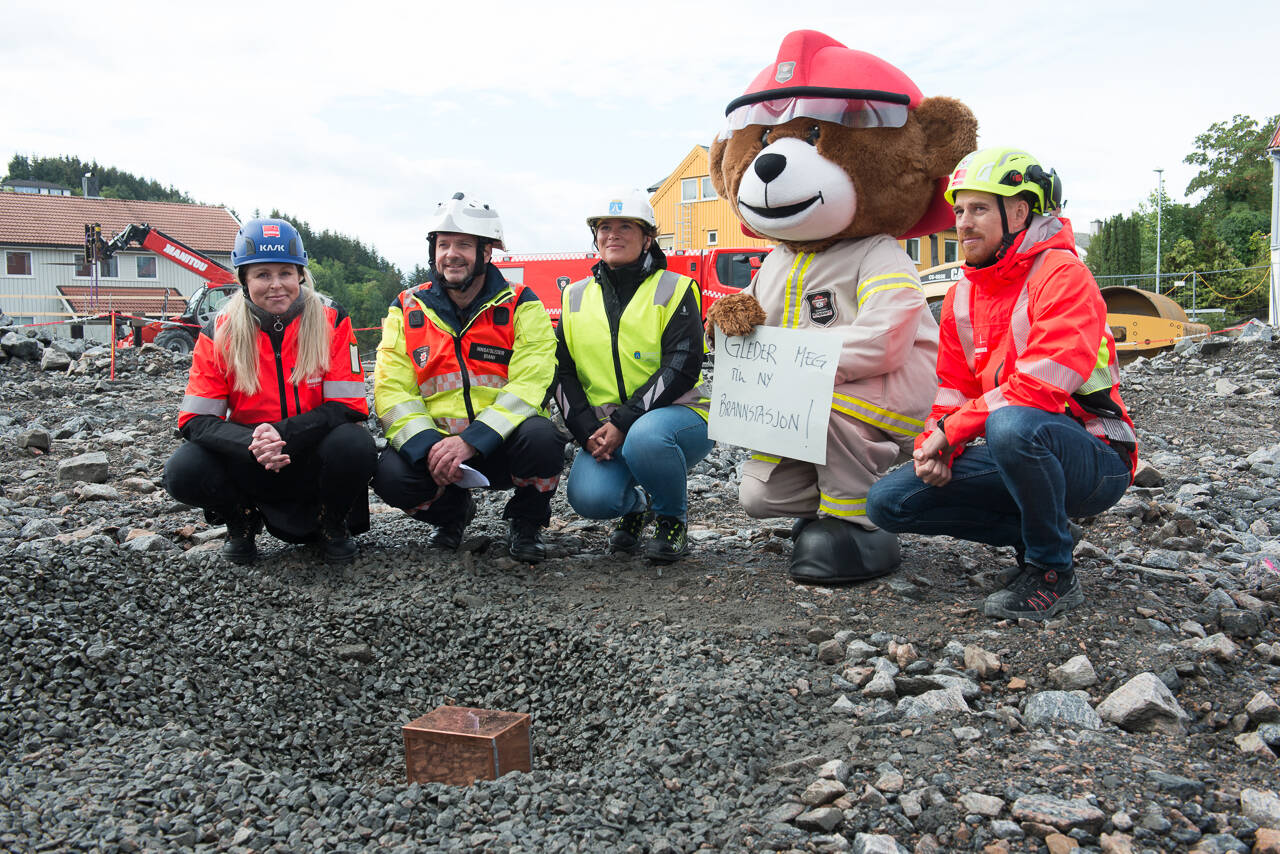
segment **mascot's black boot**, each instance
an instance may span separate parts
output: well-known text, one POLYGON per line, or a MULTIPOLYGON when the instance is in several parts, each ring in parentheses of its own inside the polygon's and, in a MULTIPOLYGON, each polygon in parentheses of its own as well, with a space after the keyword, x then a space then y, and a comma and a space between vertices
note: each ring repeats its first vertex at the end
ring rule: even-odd
POLYGON ((805 526, 796 538, 789 573, 796 583, 818 585, 843 585, 885 575, 897 568, 900 562, 900 552, 897 536, 879 529, 870 531, 858 525, 841 521, 828 517, 823 517, 805 526))

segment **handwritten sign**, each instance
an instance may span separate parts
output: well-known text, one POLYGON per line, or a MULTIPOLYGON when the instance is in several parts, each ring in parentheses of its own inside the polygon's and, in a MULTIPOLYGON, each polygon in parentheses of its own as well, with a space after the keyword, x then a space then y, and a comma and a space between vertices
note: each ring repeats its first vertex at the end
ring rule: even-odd
POLYGON ((759 326, 747 337, 728 337, 716 330, 715 368, 708 433, 712 439, 774 455, 821 464, 826 462, 827 430, 841 337, 825 332, 759 326))

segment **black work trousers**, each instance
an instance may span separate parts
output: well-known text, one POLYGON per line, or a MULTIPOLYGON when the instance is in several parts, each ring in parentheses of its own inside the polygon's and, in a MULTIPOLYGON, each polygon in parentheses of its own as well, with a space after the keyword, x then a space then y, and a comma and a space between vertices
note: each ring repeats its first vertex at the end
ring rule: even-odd
POLYGON ((310 452, 291 456, 291 463, 277 472, 267 471, 248 454, 235 457, 219 454, 193 442, 183 443, 166 463, 162 486, 179 502, 203 508, 210 522, 223 521, 234 508, 257 508, 262 514, 268 530, 279 539, 297 543, 310 541, 318 535, 321 510, 345 518, 352 534, 369 530, 367 490, 378 460, 373 437, 361 423, 346 423, 333 428, 310 452))
MULTIPOLYGON (((564 466, 564 441, 548 418, 533 416, 523 420, 495 452, 485 457, 474 457, 465 463, 489 478, 491 489, 515 489, 504 510, 502 518, 530 521, 544 527, 550 520, 550 504, 564 466)), ((373 483, 374 492, 388 504, 409 513, 421 521, 439 525, 464 518, 468 504, 467 490, 453 485, 446 486, 442 493, 424 464, 421 468, 413 466, 389 446, 381 453, 373 483)))

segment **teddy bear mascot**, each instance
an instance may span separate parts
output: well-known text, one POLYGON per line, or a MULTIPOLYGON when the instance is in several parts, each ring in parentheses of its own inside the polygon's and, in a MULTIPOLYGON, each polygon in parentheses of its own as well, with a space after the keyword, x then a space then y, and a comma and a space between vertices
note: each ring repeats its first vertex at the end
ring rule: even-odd
POLYGON ((752 517, 796 516, 790 577, 804 584, 845 584, 889 573, 900 563, 897 537, 874 526, 865 516, 867 491, 897 461, 908 458, 936 392, 937 326, 927 306, 914 264, 896 239, 932 234, 955 225, 943 193, 947 177, 961 157, 976 147, 977 122, 969 109, 954 99, 924 96, 902 71, 875 56, 852 49, 817 31, 801 30, 785 36, 776 58, 727 109, 728 128, 710 148, 710 174, 716 191, 731 202, 747 233, 778 241, 747 288, 714 304, 708 311, 708 333, 716 326, 729 336, 748 335, 756 325, 833 331, 843 338, 831 405, 825 466, 755 452, 744 465, 739 500, 752 517))

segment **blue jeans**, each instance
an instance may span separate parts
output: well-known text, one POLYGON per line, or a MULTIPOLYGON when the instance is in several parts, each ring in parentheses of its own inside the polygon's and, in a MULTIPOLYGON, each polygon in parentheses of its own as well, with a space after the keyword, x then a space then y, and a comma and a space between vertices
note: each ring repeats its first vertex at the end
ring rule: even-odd
POLYGON ((568 480, 567 495, 569 503, 578 514, 590 519, 611 519, 644 509, 644 496, 636 489, 637 485, 649 494, 655 514, 685 520, 687 512, 687 471, 709 453, 715 444, 707 438, 707 422, 697 412, 683 405, 670 405, 650 411, 633 423, 612 460, 598 461, 581 449, 575 458, 568 480))
POLYGON ((895 533, 942 534, 990 545, 1024 547, 1026 560, 1042 567, 1063 570, 1071 568, 1073 546, 1067 519, 1096 515, 1118 502, 1130 483, 1128 460, 1107 444, 1094 437, 1070 417, 1030 407, 1007 406, 992 412, 986 423, 986 444, 968 447, 953 463, 951 481, 943 487, 930 487, 917 478, 911 462, 890 473, 870 488, 866 514, 876 525, 895 533))

